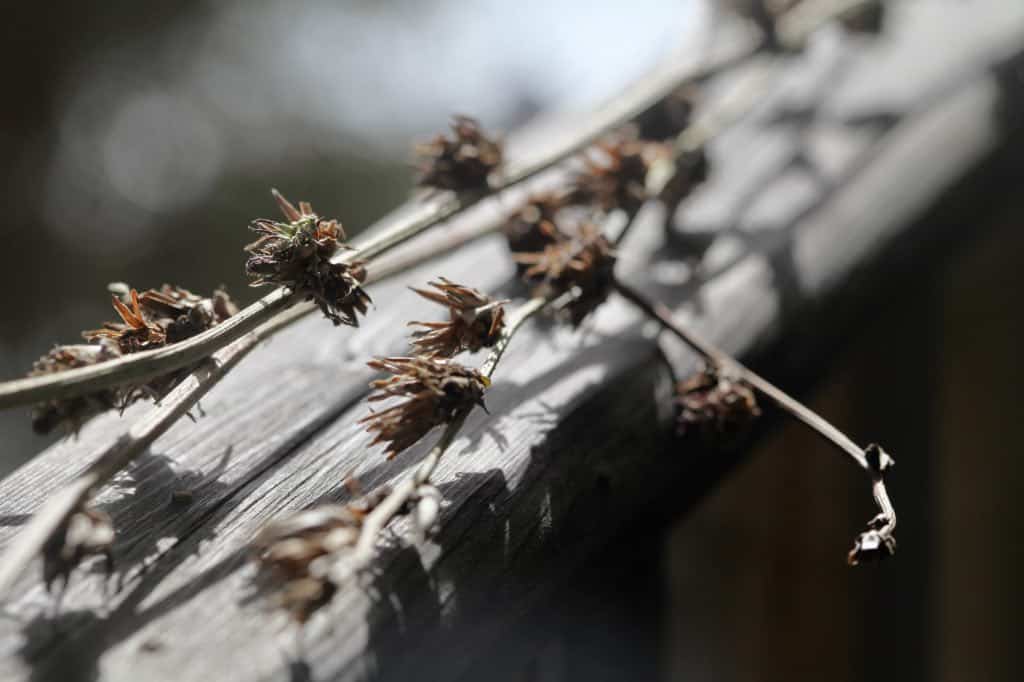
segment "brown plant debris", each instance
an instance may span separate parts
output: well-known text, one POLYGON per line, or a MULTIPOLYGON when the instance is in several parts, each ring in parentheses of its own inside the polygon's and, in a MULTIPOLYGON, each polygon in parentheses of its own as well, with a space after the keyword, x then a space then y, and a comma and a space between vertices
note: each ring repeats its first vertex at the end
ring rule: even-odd
POLYGON ((676 389, 676 402, 679 409, 678 428, 680 435, 686 435, 695 429, 710 442, 720 442, 723 438, 727 441, 744 433, 754 419, 761 414, 753 388, 743 379, 731 376, 729 372, 711 366, 707 366, 690 377, 678 383, 676 389))
POLYGON ((65 585, 72 571, 87 558, 96 555, 104 557, 108 574, 112 572, 113 560, 111 549, 115 535, 113 525, 109 516, 101 511, 86 507, 81 507, 69 516, 47 542, 42 551, 43 563, 43 577, 48 590, 59 577, 65 585))
POLYGON ((346 235, 338 220, 319 218, 308 202, 300 202, 298 209, 274 189, 273 195, 287 222, 259 219, 252 222, 250 229, 262 236, 244 248, 250 255, 246 263, 246 274, 252 278, 251 286, 270 284, 289 288, 316 302, 324 314, 336 325, 358 326, 358 315, 366 313, 371 300, 361 286, 366 274, 362 263, 358 261, 349 264, 332 262, 332 258, 341 250, 351 248, 343 244, 346 235))
POLYGON ((514 258, 519 263, 528 266, 522 277, 533 286, 533 296, 552 298, 567 292, 575 291, 576 297, 565 309, 573 326, 577 326, 595 309, 606 300, 613 286, 616 257, 611 244, 598 227, 591 223, 581 223, 572 235, 556 231, 556 240, 538 252, 515 254, 514 258))
POLYGON ((424 357, 390 357, 376 359, 367 363, 371 368, 392 373, 391 377, 374 381, 369 385, 377 391, 368 398, 371 403, 394 397, 405 399, 386 409, 371 413, 359 421, 371 432, 377 432, 371 444, 386 443, 389 460, 416 442, 436 426, 449 423, 476 405, 484 406, 483 395, 490 382, 488 378, 475 370, 450 361, 424 357))
POLYGON ((488 188, 488 177, 503 161, 502 143, 488 136, 475 119, 465 116, 454 116, 451 126, 453 137, 439 135, 430 142, 418 145, 416 149, 419 160, 420 177, 417 184, 421 186, 454 191, 480 190, 488 188))
MULTIPOLYGON (((151 289, 141 293, 122 284, 110 285, 123 294, 113 296, 112 303, 120 321, 104 323, 101 328, 83 332, 83 336, 92 345, 68 345, 56 347, 35 362, 28 376, 43 376, 101 363, 125 355, 158 348, 179 342, 203 332, 220 323, 238 311, 226 292, 217 289, 210 298, 203 298, 185 289, 165 284, 159 289, 151 289)), ((144 384, 106 389, 73 398, 48 401, 35 406, 32 415, 33 429, 39 433, 48 433, 58 427, 63 427, 70 433, 76 433, 90 417, 113 408, 123 409, 140 398, 150 396, 159 398, 172 389, 190 369, 181 369, 155 378, 144 384)))
POLYGON ((305 623, 314 612, 328 603, 336 591, 336 586, 330 579, 329 570, 332 563, 355 547, 365 518, 391 491, 385 487, 352 503, 341 505, 326 505, 298 513, 291 517, 270 523, 258 534, 253 543, 261 568, 268 573, 276 591, 274 599, 276 605, 286 610, 296 622, 305 623))
POLYGON ((409 322, 424 329, 413 332, 412 346, 422 355, 430 357, 452 357, 463 351, 475 352, 485 347, 491 347, 497 342, 504 327, 504 301, 496 301, 477 290, 453 282, 441 276, 438 281, 428 282, 436 291, 412 288, 414 292, 425 298, 448 308, 450 319, 446 322, 409 322))

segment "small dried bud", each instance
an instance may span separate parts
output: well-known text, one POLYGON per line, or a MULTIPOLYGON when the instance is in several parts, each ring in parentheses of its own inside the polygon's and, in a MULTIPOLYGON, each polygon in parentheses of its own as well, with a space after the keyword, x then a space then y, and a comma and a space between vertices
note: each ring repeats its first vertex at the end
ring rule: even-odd
POLYGON ((692 85, 686 85, 671 93, 637 117, 634 121, 637 134, 640 139, 659 141, 666 140, 675 136, 683 130, 690 124, 698 93, 696 87, 692 85))
POLYGON ((761 415, 753 388, 744 380, 730 376, 719 368, 707 367, 677 385, 676 402, 679 407, 678 430, 682 436, 696 428, 709 441, 717 441, 723 438, 728 440, 743 434, 755 417, 761 415))
POLYGON ((340 559, 355 547, 365 518, 390 492, 386 487, 373 494, 346 505, 328 505, 298 513, 290 518, 268 524, 252 542, 261 566, 278 585, 275 601, 278 606, 287 610, 297 622, 304 623, 317 610, 328 603, 336 591, 336 586, 329 577, 330 564, 340 559))
POLYGON ((441 277, 439 281, 428 283, 438 292, 413 288, 414 292, 425 298, 448 308, 450 315, 449 322, 410 322, 409 325, 417 325, 426 328, 413 333, 412 345, 423 355, 431 357, 452 357, 465 350, 475 352, 484 347, 492 347, 499 338, 504 325, 504 301, 496 301, 475 289, 463 286, 441 277))
POLYGON ((483 406, 483 393, 490 383, 489 379, 475 370, 450 361, 421 357, 393 357, 377 359, 368 363, 371 368, 390 372, 394 376, 372 382, 370 386, 379 391, 368 398, 371 403, 393 397, 406 399, 380 412, 373 412, 360 420, 370 432, 377 432, 372 444, 388 443, 386 450, 389 459, 411 446, 437 425, 449 423, 475 405, 483 406))
POLYGON ((896 541, 890 530, 890 520, 883 514, 879 514, 868 523, 867 529, 858 536, 854 546, 848 554, 848 564, 852 567, 861 563, 877 561, 894 556, 896 549, 896 541))
MULTIPOLYGON (((555 225, 558 213, 570 203, 571 195, 564 193, 548 193, 533 197, 509 218, 504 227, 504 231, 510 251, 514 254, 542 251, 545 247, 559 239, 555 225)), ((527 267, 521 264, 517 264, 520 276, 527 267)))
POLYGON ((251 254, 246 263, 246 273, 253 279, 251 286, 270 284, 287 287, 306 296, 307 300, 314 300, 326 316, 336 325, 358 326, 358 314, 365 314, 371 301, 361 285, 366 276, 362 262, 336 263, 331 260, 339 250, 350 248, 342 243, 346 236, 339 221, 320 218, 307 202, 300 202, 298 210, 274 189, 273 194, 288 223, 258 218, 249 228, 262 235, 258 240, 246 246, 245 251, 251 254))
POLYGON ((586 169, 575 177, 576 189, 574 195, 575 202, 593 204, 605 211, 620 209, 630 212, 636 211, 648 198, 646 186, 647 173, 651 165, 659 156, 668 153, 662 144, 622 139, 595 144, 598 159, 590 155, 585 158, 586 169))
MULTIPOLYGON (((70 433, 76 433, 87 420, 96 415, 119 406, 120 400, 117 392, 113 390, 103 390, 74 398, 47 401, 34 406, 32 414, 32 426, 34 431, 45 435, 61 425, 70 433)), ((96 364, 120 356, 120 351, 113 341, 105 340, 95 345, 80 345, 58 346, 35 362, 28 376, 32 377, 46 375, 96 364)))
POLYGON ((616 257, 611 244, 601 233, 600 228, 590 223, 582 223, 573 236, 558 232, 556 241, 539 252, 518 254, 513 257, 517 262, 528 266, 523 275, 524 279, 534 287, 533 295, 551 297, 575 290, 576 296, 566 309, 572 325, 577 326, 595 309, 607 299, 614 282, 614 268, 616 257))
POLYGON ((53 582, 59 578, 66 584, 71 572, 83 561, 90 556, 101 555, 105 557, 107 570, 110 574, 113 564, 111 549, 115 535, 111 520, 107 514, 95 509, 84 507, 72 513, 64 523, 45 545, 42 553, 44 581, 48 589, 52 588, 53 582))
POLYGON ((674 164, 674 173, 671 178, 661 190, 658 197, 668 209, 670 218, 674 213, 677 206, 685 199, 701 184, 707 180, 709 172, 709 163, 705 150, 701 149, 684 153, 678 156, 674 164))
POLYGON ((417 152, 421 159, 419 166, 421 175, 417 185, 444 190, 463 191, 487 189, 489 174, 501 165, 503 158, 502 143, 488 137, 475 119, 464 116, 455 116, 451 125, 455 137, 451 139, 439 134, 433 141, 417 146, 417 152))

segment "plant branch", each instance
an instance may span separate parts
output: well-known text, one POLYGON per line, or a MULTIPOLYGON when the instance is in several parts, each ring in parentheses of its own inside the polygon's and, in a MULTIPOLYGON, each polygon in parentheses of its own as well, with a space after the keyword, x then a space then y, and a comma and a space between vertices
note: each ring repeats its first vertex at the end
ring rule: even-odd
MULTIPOLYGON (((614 286, 618 293, 700 355, 706 362, 726 375, 746 382, 771 400, 783 410, 806 425, 826 441, 843 452, 871 477, 873 496, 880 512, 868 529, 877 533, 883 542, 893 542, 890 552, 895 547, 893 535, 896 525, 896 514, 885 485, 884 475, 894 462, 877 444, 861 448, 835 426, 806 406, 717 347, 676 322, 672 313, 663 303, 653 301, 616 278, 614 286)), ((856 556, 851 552, 850 563, 856 563, 856 556)))
MULTIPOLYGON (((457 194, 448 192, 432 198, 414 200, 371 226, 365 239, 356 241, 354 250, 347 251, 332 260, 346 264, 361 258, 369 263, 405 241, 491 197, 522 183, 575 154, 609 131, 635 117, 687 82, 705 79, 756 55, 756 46, 748 43, 737 43, 718 59, 702 67, 689 58, 673 57, 593 112, 569 133, 542 149, 533 160, 507 167, 503 176, 486 191, 457 194)), ((274 315, 298 302, 302 298, 284 287, 272 292, 217 326, 194 337, 163 348, 136 353, 110 361, 49 375, 19 379, 0 383, 0 408, 65 399, 128 383, 143 382, 200 361, 271 319, 274 315)))

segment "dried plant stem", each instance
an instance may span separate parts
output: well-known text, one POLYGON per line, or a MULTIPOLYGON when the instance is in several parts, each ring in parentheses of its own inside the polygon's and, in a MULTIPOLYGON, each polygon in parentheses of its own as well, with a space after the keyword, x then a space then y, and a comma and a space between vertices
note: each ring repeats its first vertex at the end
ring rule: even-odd
POLYGON ((887 536, 891 536, 896 527, 896 513, 886 490, 883 473, 891 461, 883 462, 872 461, 867 452, 829 422, 809 408, 723 351, 676 322, 670 310, 662 303, 653 301, 620 280, 616 280, 614 285, 617 292, 640 309, 644 314, 660 323, 664 329, 671 333, 700 355, 709 364, 739 379, 744 380, 790 415, 802 422, 829 443, 846 454, 871 477, 873 496, 886 525, 877 530, 887 536))
MULTIPOLYGON (((259 328, 218 351, 193 371, 155 407, 123 436, 103 451, 86 471, 47 500, 0 558, 0 596, 4 595, 67 518, 91 498, 100 487, 147 450, 150 445, 191 409, 236 365, 261 342, 315 309, 314 304, 303 302, 276 316, 259 328)), ((367 278, 367 284, 379 281, 383 278, 375 273, 367 278)), ((407 267, 419 265, 422 260, 408 259, 407 267)))
MULTIPOLYGON (((343 576, 365 569, 371 564, 376 554, 376 544, 381 533, 388 524, 415 496, 420 486, 428 483, 446 451, 455 439, 469 414, 469 410, 463 412, 447 425, 438 442, 421 461, 413 474, 395 487, 388 496, 364 520, 357 543, 349 561, 339 568, 343 576)), ((480 369, 485 376, 492 377, 511 339, 523 323, 553 302, 546 298, 533 298, 506 318, 506 325, 501 336, 480 369)))
MULTIPOLYGON (((484 200, 531 178, 577 153, 598 138, 652 106, 686 82, 701 80, 732 67, 757 53, 757 45, 738 43, 708 65, 699 66, 692 57, 674 56, 594 112, 566 135, 556 140, 537 154, 535 159, 516 166, 509 165, 500 179, 487 191, 457 194, 447 193, 423 200, 416 200, 380 220, 367 230, 369 237, 356 241, 354 250, 345 252, 333 260, 344 263, 360 259, 372 264, 373 260, 415 236, 484 200)), ((0 383, 0 408, 65 399, 128 383, 141 383, 167 373, 196 363, 268 321, 276 314, 300 301, 302 296, 281 287, 212 329, 171 346, 132 354, 115 360, 44 376, 27 378, 0 383)))

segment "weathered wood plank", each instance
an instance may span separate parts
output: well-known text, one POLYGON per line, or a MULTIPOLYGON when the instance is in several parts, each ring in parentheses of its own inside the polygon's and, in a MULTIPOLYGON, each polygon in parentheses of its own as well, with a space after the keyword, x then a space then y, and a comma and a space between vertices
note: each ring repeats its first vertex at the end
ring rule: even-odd
MULTIPOLYGON (((688 371, 693 360, 673 344, 655 345, 651 329, 618 299, 600 311, 591 330, 577 335, 536 322, 514 341, 487 400, 493 417, 475 413, 436 476, 448 502, 438 535, 419 549, 398 542, 382 559, 378 576, 341 593, 307 628, 303 661, 289 660, 282 620, 255 602, 243 548, 259 527, 272 518, 319 501, 343 499, 342 481, 352 473, 368 486, 400 477, 427 444, 387 464, 354 421, 363 415, 367 356, 401 350, 413 295, 394 282, 373 289, 379 308, 357 332, 332 329, 324 320, 308 319, 261 348, 204 401, 205 417, 175 426, 142 461, 98 500, 123 531, 117 546, 121 584, 105 595, 98 575, 77 574, 55 623, 44 617, 47 600, 36 576, 27 576, 0 627, 0 673, 7 679, 275 679, 312 671, 316 678, 457 675, 487 664, 482 657, 522 616, 555 598, 553 592, 599 548, 654 507, 686 504, 681 480, 701 464, 702 453, 678 452, 669 435, 665 352, 678 372, 688 371), (192 504, 172 504, 171 493, 182 488, 193 492, 192 504)), ((715 177, 685 211, 683 241, 709 246, 697 271, 683 264, 658 231, 658 208, 652 208, 622 254, 623 274, 671 303, 707 336, 743 356, 777 342, 806 322, 802 312, 854 281, 884 277, 879 255, 900 239, 932 236, 914 220, 1010 134, 1002 113, 1009 94, 991 66, 1013 54, 1024 36, 1024 12, 994 1, 963 8, 923 4, 900 12, 894 30, 877 45, 862 47, 826 39, 786 70, 785 81, 752 118, 714 143, 715 177), (953 34, 960 37, 941 57, 957 69, 922 69, 921 57, 953 34)), ((0 542, 6 542, 48 494, 88 464, 88 454, 115 437, 123 421, 111 415, 87 427, 78 441, 58 444, 0 483, 0 542)), ((490 290, 506 284, 512 271, 496 238, 421 269, 406 281, 417 282, 440 273, 490 290)), ((838 554, 848 538, 834 538, 838 554)))

